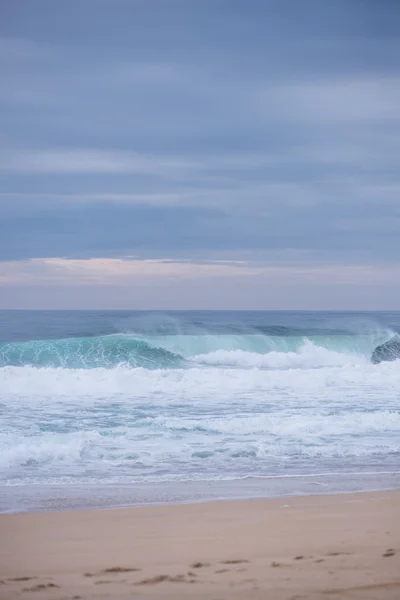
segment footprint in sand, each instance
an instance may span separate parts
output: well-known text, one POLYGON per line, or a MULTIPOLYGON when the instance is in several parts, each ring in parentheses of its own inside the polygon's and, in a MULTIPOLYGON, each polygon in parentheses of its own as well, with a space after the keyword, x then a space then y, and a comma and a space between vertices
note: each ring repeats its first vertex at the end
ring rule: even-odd
POLYGON ((84 573, 84 577, 88 577, 87 578, 102 574, 116 574, 133 572, 137 572, 141 570, 140 568, 128 567, 112 567, 103 570, 97 573, 92 573, 88 572, 84 573))
POLYGON ((155 577, 150 577, 147 579, 142 579, 142 581, 138 581, 136 585, 153 585, 157 583, 162 583, 165 581, 172 583, 195 583, 195 581, 191 579, 190 580, 186 579, 186 575, 181 574, 179 575, 155 575, 155 577))
POLYGON ((217 574, 222 574, 230 571, 228 570, 230 569, 224 568, 223 569, 219 569, 214 571, 216 575, 217 574))
POLYGON ((102 570, 102 573, 110 573, 108 574, 115 573, 121 573, 136 572, 141 570, 142 569, 131 567, 113 567, 102 570))
POLYGON ((236 564, 249 563, 249 561, 245 559, 227 559, 229 560, 221 561, 221 564, 234 565, 236 564))
POLYGON ((169 577, 168 575, 158 575, 151 578, 144 579, 138 582, 137 585, 145 585, 162 583, 163 582, 168 581, 169 577))
POLYGON ((32 592, 41 591, 45 590, 49 588, 57 588, 61 587, 53 583, 49 583, 47 584, 38 584, 35 586, 28 588, 24 588, 22 591, 32 592))
POLYGON ((194 569, 196 569, 208 567, 210 566, 210 563, 204 562, 196 562, 190 565, 190 567, 194 569))
POLYGON ((134 585, 152 585, 161 583, 165 582, 176 583, 196 583, 196 580, 192 579, 187 579, 185 574, 179 574, 175 576, 171 576, 162 574, 156 576, 139 581, 134 585))

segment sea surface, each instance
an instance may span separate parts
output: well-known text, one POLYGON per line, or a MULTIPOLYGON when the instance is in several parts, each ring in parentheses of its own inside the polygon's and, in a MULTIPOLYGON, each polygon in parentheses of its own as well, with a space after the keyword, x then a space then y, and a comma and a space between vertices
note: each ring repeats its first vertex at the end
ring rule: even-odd
POLYGON ((112 506, 232 498, 387 489, 400 487, 400 361, 372 364, 370 358, 374 347, 400 332, 400 312, 140 312, 118 311, 0 311, 0 512, 112 506))

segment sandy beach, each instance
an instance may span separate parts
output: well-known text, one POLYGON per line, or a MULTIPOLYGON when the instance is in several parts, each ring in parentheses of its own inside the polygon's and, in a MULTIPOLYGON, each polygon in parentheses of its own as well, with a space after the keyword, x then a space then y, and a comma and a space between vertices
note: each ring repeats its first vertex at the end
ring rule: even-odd
POLYGON ((400 598, 400 491, 208 503, 198 504, 143 507, 109 510, 0 515, 1 546, 0 551, 0 598, 5 599, 37 597, 45 599, 128 598, 258 599, 291 600, 303 598, 396 599, 400 598))

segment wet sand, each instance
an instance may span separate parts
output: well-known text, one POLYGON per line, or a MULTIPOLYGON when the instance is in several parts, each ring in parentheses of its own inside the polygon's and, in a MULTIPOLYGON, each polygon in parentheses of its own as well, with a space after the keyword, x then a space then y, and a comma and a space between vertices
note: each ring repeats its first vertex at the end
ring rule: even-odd
POLYGON ((0 515, 0 599, 33 598, 53 600, 153 598, 226 600, 230 599, 259 600, 342 599, 398 600, 400 596, 400 491, 207 503, 199 504, 140 507, 125 509, 0 515))

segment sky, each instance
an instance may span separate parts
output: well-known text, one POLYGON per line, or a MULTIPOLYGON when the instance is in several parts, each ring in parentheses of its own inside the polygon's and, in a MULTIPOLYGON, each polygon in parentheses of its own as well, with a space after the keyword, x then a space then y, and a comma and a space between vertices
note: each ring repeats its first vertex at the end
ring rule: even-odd
POLYGON ((49 309, 289 309, 400 310, 400 4, 399 0, 122 0, 0 0, 0 308, 49 309))

